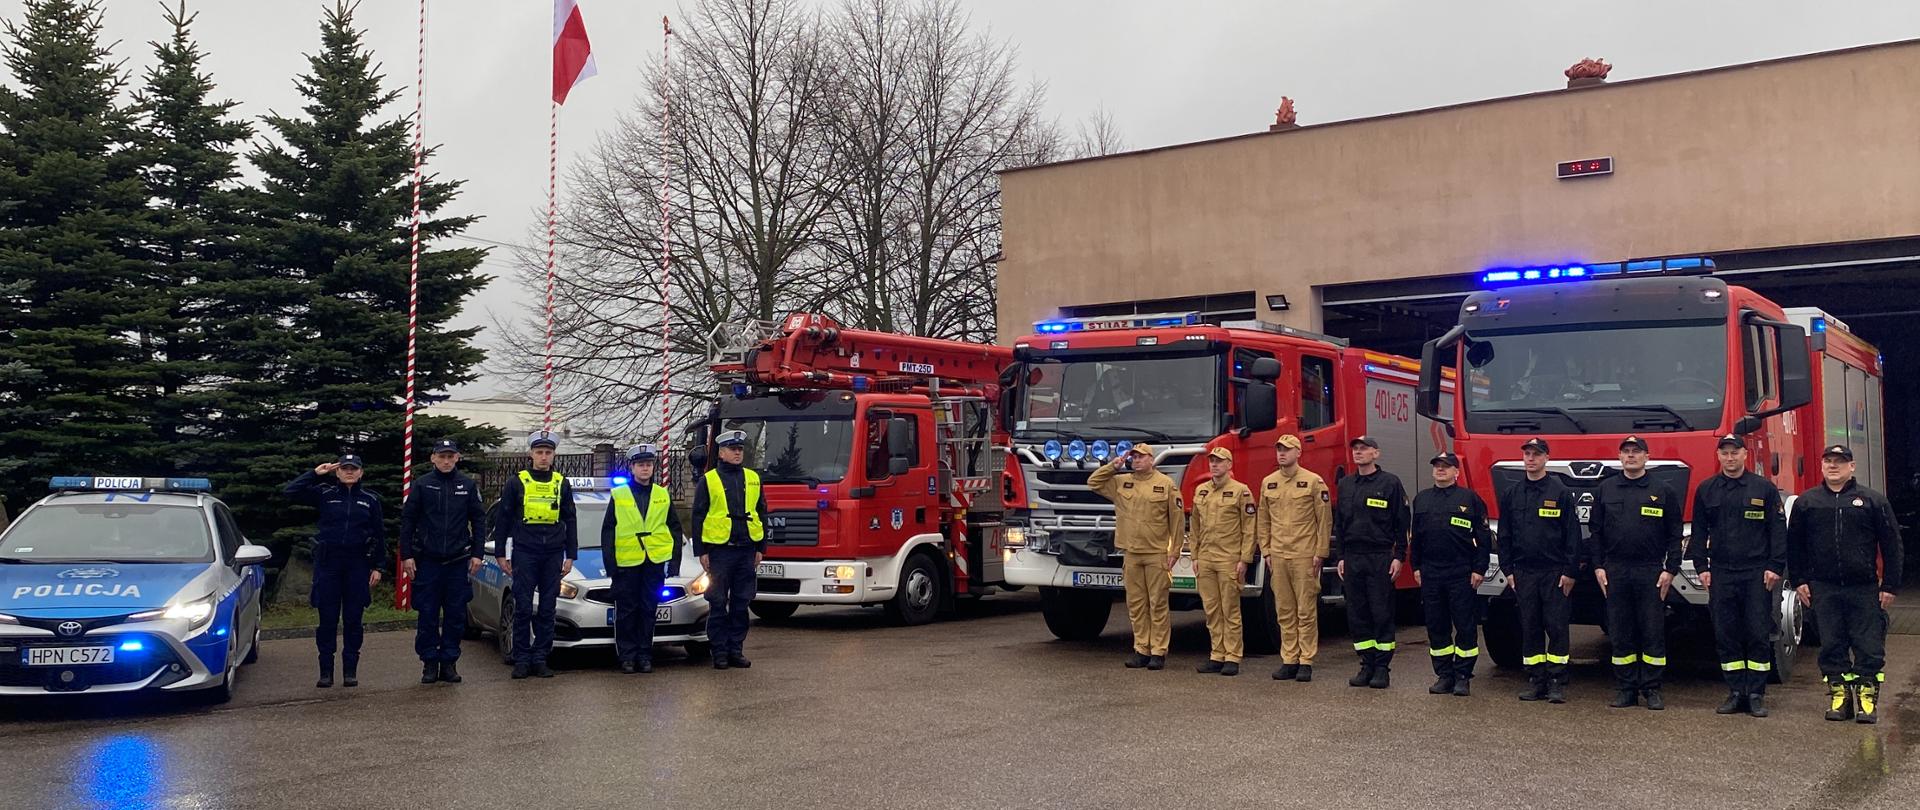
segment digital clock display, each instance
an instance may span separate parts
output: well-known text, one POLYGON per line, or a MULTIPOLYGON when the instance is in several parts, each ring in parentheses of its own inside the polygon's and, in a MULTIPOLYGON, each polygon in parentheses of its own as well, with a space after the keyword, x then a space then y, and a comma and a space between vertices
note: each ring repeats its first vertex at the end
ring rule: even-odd
POLYGON ((1609 157, 1596 158, 1561 162, 1557 164, 1557 178, 1564 179, 1596 175, 1605 175, 1613 173, 1613 159, 1609 157))

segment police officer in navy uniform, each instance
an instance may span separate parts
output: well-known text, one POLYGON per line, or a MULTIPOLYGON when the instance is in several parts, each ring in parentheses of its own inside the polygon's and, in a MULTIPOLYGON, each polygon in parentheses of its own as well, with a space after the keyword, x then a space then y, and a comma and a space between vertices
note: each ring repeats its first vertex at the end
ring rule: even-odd
POLYGON ((558 590, 562 578, 571 571, 578 554, 577 523, 573 492, 565 477, 552 470, 558 441, 552 432, 541 430, 528 436, 531 467, 506 480, 493 533, 498 549, 497 565, 512 578, 514 610, 512 629, 513 679, 554 677, 547 663, 552 647, 558 590))
POLYGON ((1709 604, 1719 660, 1730 694, 1716 712, 1730 715, 1745 709, 1752 717, 1767 717, 1763 694, 1773 665, 1771 634, 1774 626, 1771 592, 1780 581, 1787 564, 1786 521, 1779 490, 1771 480, 1747 469, 1749 453, 1742 436, 1729 434, 1718 439, 1717 457, 1721 471, 1698 484, 1693 499, 1693 531, 1684 554, 1709 592, 1709 604))
POLYGON ((1429 461, 1435 486, 1416 494, 1412 508, 1412 541, 1409 545, 1409 564, 1420 587, 1429 640, 1429 653, 1437 679, 1428 692, 1468 697, 1479 654, 1477 635, 1480 607, 1477 591, 1489 567, 1492 538, 1484 502, 1476 493, 1458 483, 1460 461, 1453 452, 1440 452, 1429 461))
POLYGON ((412 581, 411 604, 418 613, 415 647, 423 666, 420 683, 462 682, 456 667, 471 594, 470 576, 481 568, 487 519, 477 483, 456 470, 461 457, 459 445, 449 438, 435 443, 431 456, 434 470, 414 481, 403 504, 400 537, 400 552, 403 570, 412 581))
POLYGON ((766 503, 759 473, 743 466, 746 436, 741 430, 731 430, 716 436, 717 449, 714 467, 706 472, 694 490, 691 514, 700 534, 699 556, 710 581, 706 597, 709 604, 708 634, 715 669, 744 668, 752 664, 743 654, 743 644, 748 628, 748 607, 757 592, 757 565, 764 557, 766 503))
POLYGON ((1801 604, 1813 607, 1822 640, 1818 661, 1829 690, 1828 720, 1875 723, 1884 680, 1885 643, 1888 626, 1888 612, 1902 584, 1903 552, 1897 519, 1886 496, 1856 481, 1854 454, 1846 444, 1826 447, 1822 457, 1822 484, 1799 494, 1788 522, 1789 569, 1798 584, 1796 590, 1801 604))
POLYGON ((1605 598, 1608 634, 1618 693, 1610 708, 1633 707, 1643 695, 1649 710, 1663 710, 1662 679, 1667 660, 1665 602, 1673 579, 1680 571, 1684 515, 1682 494, 1647 473, 1648 446, 1640 437, 1628 436, 1617 445, 1622 474, 1605 477, 1598 486, 1598 500, 1589 519, 1590 541, 1587 546, 1596 580, 1605 598))
POLYGON ((683 534, 677 514, 673 511, 668 489, 653 482, 658 453, 652 444, 637 444, 628 450, 628 481, 614 486, 600 532, 601 555, 611 577, 615 603, 615 647, 622 673, 652 673, 652 647, 660 595, 670 568, 677 569, 683 534))
POLYGON ((359 455, 349 453, 304 473, 284 487, 284 492, 296 503, 315 507, 320 512, 312 550, 314 565, 310 602, 318 611, 319 624, 315 635, 319 658, 318 688, 332 687, 337 632, 343 636, 341 655, 343 686, 358 686, 357 669, 363 637, 363 614, 371 599, 371 588, 381 577, 380 569, 386 554, 382 506, 378 497, 363 486, 364 462, 359 455))

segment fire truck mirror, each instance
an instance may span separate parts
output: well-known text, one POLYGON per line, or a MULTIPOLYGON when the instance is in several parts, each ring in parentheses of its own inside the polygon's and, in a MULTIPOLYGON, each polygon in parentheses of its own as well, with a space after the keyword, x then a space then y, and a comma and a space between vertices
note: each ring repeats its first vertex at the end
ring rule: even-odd
MULTIPOLYGON (((1243 412, 1242 426, 1244 430, 1256 432, 1271 430, 1277 426, 1277 389, 1273 383, 1265 381, 1255 381, 1247 384, 1243 401, 1243 412)), ((1261 362, 1269 361, 1268 357, 1255 362, 1256 369, 1261 362)))
POLYGON ((1776 327, 1782 349, 1780 353, 1780 409, 1793 410, 1812 402, 1811 353, 1807 348, 1806 333, 1800 326, 1788 324, 1776 327))
MULTIPOLYGON (((912 438, 910 434, 912 424, 909 418, 890 418, 887 427, 887 442, 891 457, 896 460, 905 461, 910 450, 912 438)), ((898 474, 905 471, 903 467, 892 474, 898 474)), ((895 466, 890 462, 889 467, 890 471, 895 466)))
POLYGON ((908 472, 910 464, 909 459, 903 456, 896 455, 889 458, 888 463, 889 476, 897 476, 902 475, 908 472))
POLYGON ((1255 358, 1247 372, 1247 376, 1251 379, 1270 383, 1279 378, 1282 372, 1281 364, 1276 358, 1268 357, 1255 358))

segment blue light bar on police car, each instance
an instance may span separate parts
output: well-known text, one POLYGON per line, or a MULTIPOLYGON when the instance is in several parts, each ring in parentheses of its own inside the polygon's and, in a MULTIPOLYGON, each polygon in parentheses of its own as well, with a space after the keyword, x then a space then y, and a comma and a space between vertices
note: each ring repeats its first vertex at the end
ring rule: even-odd
POLYGON ((203 478, 155 477, 75 476, 57 476, 50 479, 49 488, 53 490, 97 491, 146 491, 211 492, 211 480, 203 478))

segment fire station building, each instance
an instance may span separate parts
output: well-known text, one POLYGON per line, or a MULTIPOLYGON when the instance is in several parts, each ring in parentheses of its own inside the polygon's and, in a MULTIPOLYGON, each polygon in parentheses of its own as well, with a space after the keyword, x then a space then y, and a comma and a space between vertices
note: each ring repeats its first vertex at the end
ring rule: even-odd
POLYGON ((1621 274, 1711 274, 1762 293, 1784 306, 1820 306, 1884 351, 1889 485, 1898 494, 1920 467, 1920 443, 1904 417, 1920 405, 1920 344, 1911 337, 1920 306, 1920 39, 1652 78, 1623 80, 1364 119, 1284 128, 1220 139, 1012 170, 1002 176, 1004 219, 998 314, 1002 344, 1033 331, 1036 322, 1057 318, 1200 312, 1207 321, 1258 318, 1348 339, 1361 346, 1417 357, 1422 343, 1453 326, 1463 296, 1490 283, 1579 267, 1582 278, 1621 274))

